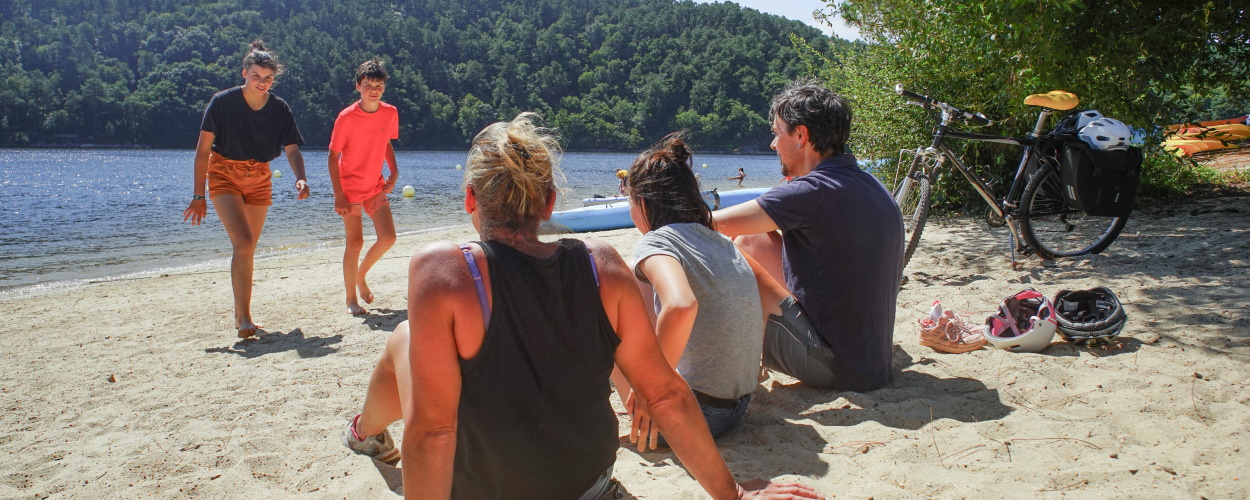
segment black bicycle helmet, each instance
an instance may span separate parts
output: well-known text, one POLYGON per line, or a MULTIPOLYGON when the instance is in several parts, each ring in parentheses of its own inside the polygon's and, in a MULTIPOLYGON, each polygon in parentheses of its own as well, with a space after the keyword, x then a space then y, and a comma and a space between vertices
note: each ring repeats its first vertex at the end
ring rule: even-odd
POLYGON ((1058 292, 1054 300, 1058 330, 1064 339, 1077 345, 1095 345, 1108 343, 1118 335, 1126 323, 1127 315, 1118 299, 1111 290, 1105 287, 1099 287, 1089 290, 1074 291, 1064 290, 1058 292))

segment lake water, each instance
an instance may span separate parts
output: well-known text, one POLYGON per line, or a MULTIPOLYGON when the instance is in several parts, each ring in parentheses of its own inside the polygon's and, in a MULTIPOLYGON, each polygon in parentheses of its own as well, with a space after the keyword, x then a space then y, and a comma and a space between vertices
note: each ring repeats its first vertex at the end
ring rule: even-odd
MULTIPOLYGON (((181 219, 192 194, 192 150, 94 150, 0 149, 0 297, 106 280, 182 271, 228 263, 231 252, 228 238, 211 207, 203 225, 195 228, 181 219)), ((326 166, 326 151, 303 151, 312 197, 298 202, 294 196, 294 179, 284 158, 277 158, 270 166, 285 175, 274 180, 274 199, 260 242, 257 258, 343 245, 342 219, 333 212, 333 198, 326 166)), ((390 197, 397 231, 402 235, 471 223, 463 210, 461 186, 463 171, 454 167, 465 162, 465 152, 399 152, 400 186, 413 185, 417 196, 404 199, 397 189, 390 197)), ((566 153, 562 164, 569 188, 557 205, 557 210, 581 206, 580 200, 596 194, 616 195, 615 170, 630 166, 634 153, 566 153)), ((776 156, 697 154, 694 159, 705 189, 736 190, 738 181, 724 180, 743 168, 747 174, 743 187, 770 187, 781 182, 776 156)), ((366 217, 365 235, 373 231, 366 217)))

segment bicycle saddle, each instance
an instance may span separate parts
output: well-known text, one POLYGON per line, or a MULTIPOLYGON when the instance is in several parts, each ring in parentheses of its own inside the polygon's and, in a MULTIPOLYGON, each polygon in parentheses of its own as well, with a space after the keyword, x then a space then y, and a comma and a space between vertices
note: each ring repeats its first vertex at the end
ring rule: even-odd
POLYGON ((1079 103, 1079 99, 1076 95, 1069 92, 1059 90, 1055 90, 1044 94, 1033 94, 1028 96, 1023 102, 1027 105, 1039 106, 1056 110, 1063 111, 1069 110, 1076 107, 1079 103))

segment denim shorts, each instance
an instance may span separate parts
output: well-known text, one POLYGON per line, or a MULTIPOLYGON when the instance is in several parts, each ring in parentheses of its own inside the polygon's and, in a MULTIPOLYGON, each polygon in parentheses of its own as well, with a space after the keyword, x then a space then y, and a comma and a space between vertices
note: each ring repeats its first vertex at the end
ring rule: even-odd
MULTIPOLYGON (((745 395, 735 401, 730 401, 726 404, 727 400, 718 400, 695 390, 696 399, 713 438, 718 437, 726 432, 742 419, 751 400, 752 394, 745 395)), ((665 447, 669 446, 661 433, 658 437, 658 445, 665 447)))
POLYGON ((613 467, 609 466, 607 470, 602 474, 591 487, 578 498, 578 500, 610 500, 620 498, 620 486, 618 482, 613 479, 613 467))

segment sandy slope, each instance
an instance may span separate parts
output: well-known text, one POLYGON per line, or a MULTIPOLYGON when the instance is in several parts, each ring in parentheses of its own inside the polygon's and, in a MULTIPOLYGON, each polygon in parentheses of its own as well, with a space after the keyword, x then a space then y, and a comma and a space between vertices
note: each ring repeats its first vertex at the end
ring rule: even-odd
MULTIPOLYGON (((800 386, 777 374, 760 385, 744 423, 719 441, 726 459, 738 477, 796 477, 840 498, 1138 497, 1243 498, 1250 495, 1250 301, 1250 198, 1224 198, 1137 212, 1121 239, 1103 255, 1060 261, 1052 268, 1028 259, 1018 272, 1008 268, 1006 234, 970 219, 938 220, 929 226, 898 303, 894 384, 872 393, 831 393, 800 386), (960 355, 939 354, 917 344, 915 321, 937 297, 953 308, 984 316, 1005 296, 1030 285, 1044 292, 1108 285, 1125 301, 1131 319, 1118 348, 1080 349, 1058 341, 1039 355, 984 350, 960 355)), ((398 470, 346 452, 337 439, 345 417, 358 408, 370 370, 389 331, 405 317, 406 257, 429 240, 471 240, 463 230, 404 238, 372 274, 378 301, 365 318, 343 314, 337 251, 258 262, 255 307, 268 332, 256 341, 236 342, 230 329, 230 294, 226 270, 90 285, 81 289, 3 300, 6 317, 0 330, 0 426, 0 497, 126 498, 149 497, 266 498, 386 498, 400 488, 398 470)), ((670 454, 620 450, 615 475, 637 498, 699 498, 701 491, 670 454)), ((633 229, 599 234, 626 254, 638 238, 633 229)))

